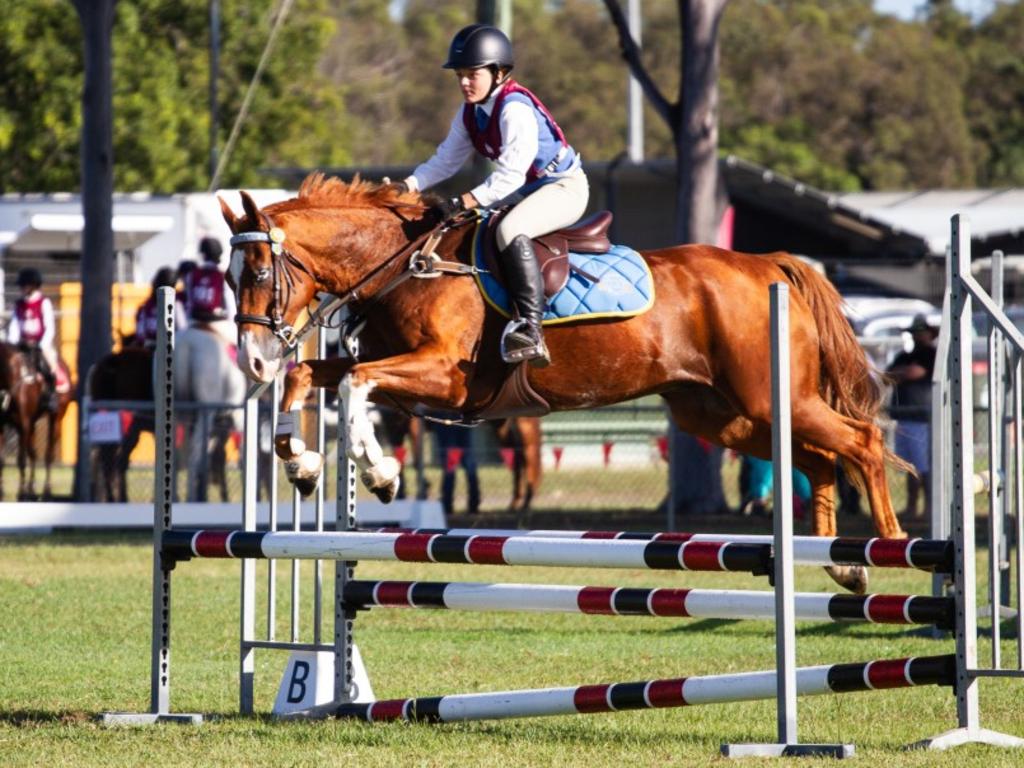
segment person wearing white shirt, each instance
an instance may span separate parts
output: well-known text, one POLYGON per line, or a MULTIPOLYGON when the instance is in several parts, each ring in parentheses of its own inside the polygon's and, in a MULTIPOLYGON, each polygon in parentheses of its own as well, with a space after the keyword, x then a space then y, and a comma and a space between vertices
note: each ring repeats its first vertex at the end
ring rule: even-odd
POLYGON ((455 34, 444 67, 455 71, 465 102, 454 117, 448 134, 431 158, 417 167, 404 181, 393 184, 399 190, 423 191, 455 174, 474 150, 495 162, 496 168, 484 182, 463 194, 437 204, 433 212, 443 221, 466 209, 507 204, 514 206, 497 227, 496 236, 500 259, 514 314, 502 337, 502 356, 508 362, 529 361, 532 366, 545 367, 550 361, 541 326, 544 309, 543 283, 531 239, 571 225, 584 213, 589 197, 589 186, 578 157, 551 114, 534 94, 509 77, 514 64, 511 42, 499 29, 476 23, 455 34))
POLYGON ((34 363, 46 382, 48 390, 48 408, 56 411, 56 376, 58 361, 55 345, 55 316, 52 303, 41 291, 43 281, 40 270, 30 267, 20 270, 16 282, 22 293, 15 306, 7 331, 8 342, 19 347, 32 357, 34 363))

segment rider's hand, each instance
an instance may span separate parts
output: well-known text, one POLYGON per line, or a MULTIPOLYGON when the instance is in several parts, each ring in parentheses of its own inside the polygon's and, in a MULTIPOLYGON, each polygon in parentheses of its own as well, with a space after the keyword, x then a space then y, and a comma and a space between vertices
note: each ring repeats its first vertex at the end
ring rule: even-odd
POLYGON ((457 196, 442 201, 431 207, 430 212, 439 221, 446 221, 464 210, 465 206, 461 196, 457 196))

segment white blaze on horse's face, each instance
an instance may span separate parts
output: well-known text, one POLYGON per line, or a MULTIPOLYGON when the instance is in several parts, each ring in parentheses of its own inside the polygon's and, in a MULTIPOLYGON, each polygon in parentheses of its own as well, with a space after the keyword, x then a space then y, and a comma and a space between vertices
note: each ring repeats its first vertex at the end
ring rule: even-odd
MULTIPOLYGON (((280 340, 262 328, 246 324, 239 327, 237 365, 245 375, 254 381, 264 383, 272 381, 279 370, 284 353, 284 348, 280 340)), ((232 251, 228 271, 235 295, 237 306, 241 307, 242 277, 246 265, 244 249, 236 248, 232 251)))

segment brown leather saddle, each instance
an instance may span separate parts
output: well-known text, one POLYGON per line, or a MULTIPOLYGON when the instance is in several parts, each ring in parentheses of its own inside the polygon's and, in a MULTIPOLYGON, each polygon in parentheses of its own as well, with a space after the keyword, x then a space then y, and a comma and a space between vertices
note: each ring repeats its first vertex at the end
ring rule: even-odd
MULTIPOLYGON (((613 216, 609 210, 592 213, 573 226, 533 239, 534 250, 543 276, 545 298, 549 299, 566 285, 571 268, 568 256, 570 251, 580 253, 605 253, 612 248, 608 235, 613 216)), ((495 238, 496 228, 509 210, 502 210, 489 216, 483 236, 483 259, 486 267, 501 284, 505 284, 497 258, 497 247, 495 238)))

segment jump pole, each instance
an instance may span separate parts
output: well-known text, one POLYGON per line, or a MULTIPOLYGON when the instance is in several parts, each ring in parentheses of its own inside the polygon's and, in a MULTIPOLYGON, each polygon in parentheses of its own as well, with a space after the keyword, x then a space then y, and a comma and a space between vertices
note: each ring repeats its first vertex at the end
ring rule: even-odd
MULTIPOLYGON (((777 696, 777 672, 765 671, 621 683, 386 700, 357 704, 330 704, 285 715, 284 719, 352 718, 370 722, 382 722, 399 720, 433 723, 612 712, 627 710, 689 706, 770 699, 777 696)), ((954 661, 952 655, 945 655, 810 667, 794 670, 794 692, 804 696, 928 685, 950 685, 954 676, 954 661)), ((784 756, 812 754, 807 749, 820 745, 783 745, 789 747, 784 756)), ((831 753, 819 749, 818 755, 831 753)))
POLYGON ((173 562, 169 562, 162 556, 161 545, 164 533, 172 527, 172 506, 174 471, 174 386, 173 368, 175 307, 175 290, 164 286, 156 291, 159 322, 154 362, 155 438, 156 452, 154 488, 154 522, 153 527, 154 549, 152 585, 151 695, 149 712, 145 713, 105 713, 101 721, 107 725, 143 725, 166 722, 185 724, 201 724, 202 714, 176 714, 170 712, 170 685, 171 573, 173 562))

